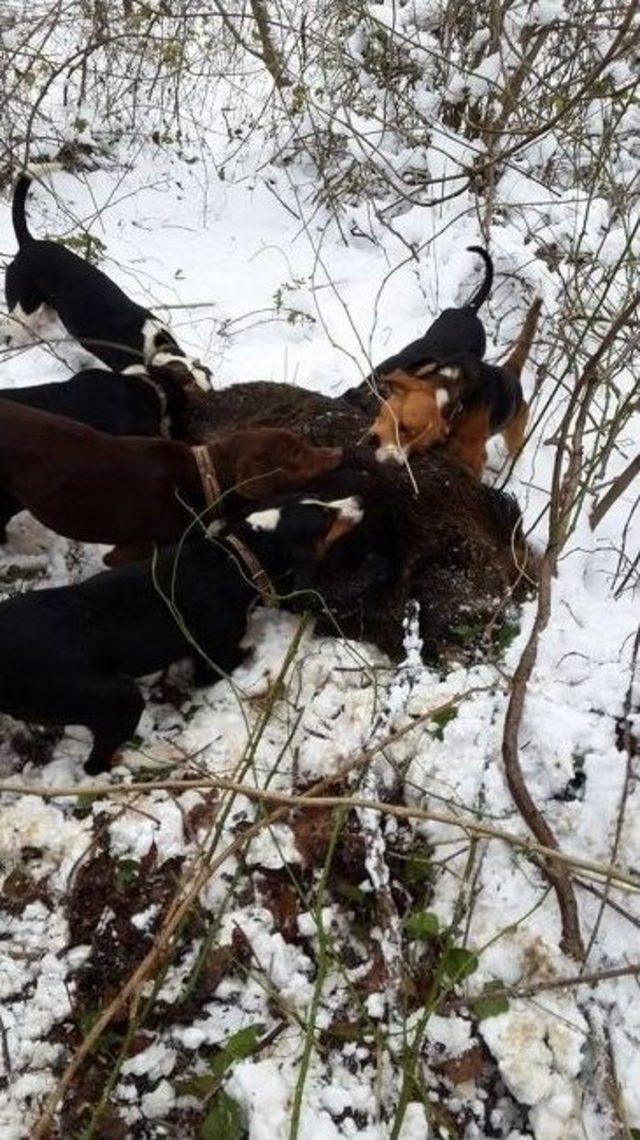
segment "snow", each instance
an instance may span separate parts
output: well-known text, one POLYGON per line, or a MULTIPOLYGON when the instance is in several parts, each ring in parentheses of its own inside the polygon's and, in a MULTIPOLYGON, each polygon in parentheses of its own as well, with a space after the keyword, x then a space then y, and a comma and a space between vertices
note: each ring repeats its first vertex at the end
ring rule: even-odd
POLYGON ((286 1084, 275 1065, 270 1061, 257 1062, 242 1062, 236 1066, 228 1087, 229 1091, 244 1109, 248 1120, 250 1133, 257 1140, 269 1140, 273 1135, 284 1134, 287 1123, 287 1106, 289 1091, 286 1084))
MULTIPOLYGON (((370 363, 419 335, 439 309, 469 297, 477 266, 464 247, 478 239, 476 200, 468 193, 428 209, 407 201, 383 222, 375 198, 347 202, 340 226, 314 197, 317 175, 307 160, 283 161, 284 126, 259 117, 260 91, 243 93, 256 118, 241 143, 219 125, 221 110, 244 133, 244 116, 227 111, 236 85, 230 80, 210 95, 199 122, 207 147, 136 144, 134 161, 124 141, 92 172, 48 172, 32 196, 33 232, 59 234, 87 227, 105 242, 104 269, 136 298, 170 320, 184 347, 211 365, 216 387, 253 379, 287 380, 335 394, 367 372, 370 363)), ((254 838, 244 856, 228 858, 202 888, 192 938, 162 979, 159 1001, 178 1002, 204 950, 245 950, 246 964, 223 975, 196 1013, 157 1032, 152 1044, 126 1059, 113 1097, 125 1122, 172 1131, 179 1078, 202 1067, 237 1032, 257 1024, 282 1031, 257 1054, 231 1063, 223 1087, 241 1108, 251 1140, 278 1140, 287 1135, 307 1030, 314 1037, 298 1135, 305 1140, 389 1140, 389 1110, 397 1103, 401 1052, 423 1011, 406 1013, 402 988, 375 982, 365 991, 374 943, 388 969, 398 962, 400 923, 381 924, 376 906, 389 890, 400 831, 367 806, 356 817, 367 843, 358 884, 348 880, 349 865, 333 868, 320 906, 315 893, 323 859, 303 854, 294 823, 277 822, 254 838), (301 903, 289 934, 281 930, 269 898, 274 886, 292 889, 301 903), (314 1024, 309 1031, 323 930, 330 952, 314 1024), (329 893, 341 879, 360 893, 356 901, 329 893), (356 1022, 359 1036, 341 1042, 329 1032, 356 1022)), ((226 682, 190 695, 180 709, 150 700, 139 730, 141 754, 184 758, 175 772, 229 777, 274 791, 299 791, 334 774, 372 743, 451 701, 455 714, 440 732, 428 717, 375 757, 351 789, 369 800, 386 795, 411 806, 445 810, 529 837, 506 786, 500 750, 510 681, 532 626, 535 602, 521 609, 518 634, 501 658, 441 670, 422 666, 414 626, 406 632, 407 661, 391 674, 377 649, 304 634, 273 717, 263 724, 265 701, 281 671, 299 619, 257 609, 246 640, 257 651, 226 682)), ((144 790, 126 808, 122 798, 92 801, 82 816, 68 794, 43 799, 36 793, 60 787, 92 791, 81 767, 88 736, 76 728, 65 733, 45 768, 19 756, 15 722, 2 723, 1 774, 28 789, 0 799, 0 861, 5 886, 18 873, 42 887, 37 901, 0 910, 0 1016, 11 1068, 0 1091, 0 1131, 9 1140, 21 1140, 69 1055, 63 1034, 73 1023, 77 979, 91 958, 92 946, 70 946, 65 895, 98 836, 112 860, 196 860, 209 844, 222 851, 258 813, 250 796, 219 796, 208 815, 205 791, 144 790)), ((628 685, 638 603, 630 587, 618 593, 621 537, 638 494, 633 484, 594 534, 588 526, 588 494, 553 581, 551 612, 527 695, 521 733, 523 777, 565 851, 607 864, 611 857, 628 770, 617 729, 628 685), (579 795, 566 794, 578 772, 585 778, 579 795)), ((504 1140, 559 1140, 610 1135, 594 1107, 591 1060, 596 1024, 608 1040, 629 1128, 640 1128, 640 998, 633 977, 510 999, 508 1012, 477 1022, 469 1012, 438 1010, 427 1019, 421 1074, 427 1096, 408 1105, 398 1140, 421 1140, 440 1131, 429 1112, 444 1087, 428 1070, 432 1058, 458 1063, 481 1037, 505 1087, 490 1116, 504 1140)), ((619 219, 602 188, 591 194, 566 175, 563 134, 552 131, 532 141, 499 178, 489 231, 498 274, 484 317, 491 359, 500 358, 519 326, 526 295, 544 296, 544 318, 533 362, 551 361, 548 377, 536 390, 534 366, 525 370, 525 391, 533 399, 534 429, 509 485, 521 503, 533 545, 543 548, 555 449, 549 445, 566 404, 556 380, 577 377, 583 357, 553 356, 570 268, 582 257, 609 273, 626 254, 633 218, 619 219), (567 256, 559 271, 546 257, 547 246, 567 256), (554 161, 561 172, 547 184, 540 171, 554 161)), ((435 870, 427 908, 479 955, 479 969, 460 989, 471 996, 496 981, 515 988, 575 974, 578 968, 559 950, 559 910, 541 869, 506 842, 480 840, 472 868, 465 834, 451 824, 423 821, 409 825, 412 838, 431 849, 435 870)), ((424 168, 435 185, 477 156, 478 148, 441 119, 442 105, 489 98, 515 61, 500 51, 414 90, 414 109, 426 118, 435 143, 411 148, 354 108, 346 152, 362 162, 362 127, 398 171, 424 168)), ((99 570, 103 551, 66 542, 22 515, 11 524, 9 546, 0 552, 0 591, 75 581, 99 570), (5 568, 18 567, 24 583, 5 585, 5 568)), ((581 886, 576 892, 586 941, 599 922, 585 969, 593 973, 640 960, 638 893, 610 889, 617 912, 581 886)), ((1 386, 65 378, 87 355, 64 340, 53 355, 39 346, 0 360, 1 386)), ((438 56, 436 36, 444 8, 433 0, 375 6, 376 21, 420 36, 410 59, 438 56)), ((632 781, 621 821, 617 863, 635 874, 640 866, 640 794, 632 781)), ((515 6, 512 27, 548 28, 571 17, 558 0, 515 6)), ((469 1120, 469 1140, 483 1135, 485 1090, 473 1079, 454 1091, 469 1120)), ((636 415, 595 483, 605 486, 630 462, 639 436, 636 415)), ((130 918, 139 935, 152 937, 165 919, 161 907, 150 903, 130 918)), ((15 249, 6 200, 0 210, 0 249, 7 258, 15 249)), ((344 42, 353 57, 364 59, 367 39, 362 26, 344 42)), ((77 135, 57 93, 50 111, 71 139, 77 135)), ((637 108, 629 107, 617 125, 620 138, 637 130, 637 108)), ((632 177, 631 141, 616 170, 620 186, 632 177)), ((628 559, 634 558, 638 521, 634 516, 625 539, 628 559)), ((621 393, 632 390, 635 375, 630 365, 617 378, 621 393)), ((472 53, 483 51, 489 34, 480 28, 471 41, 472 53)), ((594 108, 590 125, 597 138, 602 127, 594 108)), ((108 778, 129 782, 127 767, 108 778)))

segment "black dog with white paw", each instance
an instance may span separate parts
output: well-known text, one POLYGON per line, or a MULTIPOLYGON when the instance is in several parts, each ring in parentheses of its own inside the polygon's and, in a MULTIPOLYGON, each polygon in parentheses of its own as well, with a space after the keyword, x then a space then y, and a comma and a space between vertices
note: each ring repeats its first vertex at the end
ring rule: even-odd
POLYGON ((31 179, 23 173, 16 182, 12 206, 12 220, 20 251, 6 269, 5 293, 9 314, 5 339, 7 346, 28 343, 56 314, 71 335, 112 370, 122 371, 133 364, 150 364, 160 353, 163 366, 175 358, 188 368, 192 381, 206 391, 210 386, 210 374, 207 368, 184 353, 168 329, 147 309, 134 302, 102 272, 56 241, 34 240, 27 226, 25 208, 31 179))

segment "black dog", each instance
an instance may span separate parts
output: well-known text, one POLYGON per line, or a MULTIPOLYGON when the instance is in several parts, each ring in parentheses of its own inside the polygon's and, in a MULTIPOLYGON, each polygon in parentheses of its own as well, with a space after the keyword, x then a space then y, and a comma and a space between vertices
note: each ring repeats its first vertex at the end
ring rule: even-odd
POLYGON ((26 197, 32 180, 23 173, 16 182, 12 206, 12 216, 19 252, 6 271, 5 292, 10 316, 5 337, 5 344, 23 344, 56 314, 70 333, 84 346, 114 371, 121 371, 133 364, 148 364, 156 357, 158 363, 166 364, 176 357, 189 368, 192 380, 206 391, 210 386, 210 373, 204 366, 186 356, 169 331, 150 311, 134 302, 102 272, 60 244, 52 241, 34 239, 28 230, 25 213, 26 197))
POLYGON ((93 748, 84 769, 92 775, 105 770, 114 752, 134 733, 145 704, 133 679, 161 670, 183 657, 200 653, 200 681, 215 681, 235 668, 246 655, 240 647, 251 606, 260 598, 272 602, 274 588, 282 595, 313 586, 316 567, 329 549, 360 522, 363 513, 356 498, 325 502, 299 493, 274 498, 266 507, 222 528, 215 537, 196 530, 191 540, 160 552, 156 564, 136 563, 105 572, 79 585, 35 591, 0 604, 0 711, 20 719, 37 723, 87 726, 93 734, 93 748))
POLYGON ((486 350, 486 337, 482 323, 477 314, 479 309, 489 296, 493 280, 493 264, 490 256, 482 247, 472 246, 469 250, 478 254, 485 262, 485 278, 476 292, 464 306, 444 310, 423 336, 410 343, 398 353, 385 360, 374 369, 374 377, 379 378, 397 369, 411 373, 430 360, 443 361, 463 351, 481 360, 486 350))
POLYGON ((132 366, 130 370, 123 372, 112 372, 99 369, 83 370, 66 381, 33 385, 25 387, 0 389, 0 398, 65 417, 112 435, 152 436, 161 435, 172 437, 174 424, 180 418, 185 401, 184 386, 167 370, 154 370, 153 380, 142 366, 132 366))

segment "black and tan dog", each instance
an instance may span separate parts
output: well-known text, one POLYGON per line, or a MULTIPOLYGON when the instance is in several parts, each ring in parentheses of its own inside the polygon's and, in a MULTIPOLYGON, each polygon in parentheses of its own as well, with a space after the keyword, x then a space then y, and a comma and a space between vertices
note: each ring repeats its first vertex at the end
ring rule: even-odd
POLYGON ((259 600, 273 604, 278 596, 313 587, 315 568, 329 550, 362 520, 359 500, 324 501, 297 493, 269 503, 210 537, 198 529, 189 542, 162 551, 153 568, 148 562, 122 566, 72 586, 34 591, 0 604, 0 711, 22 720, 48 725, 82 725, 93 733, 93 748, 84 769, 92 775, 105 770, 117 749, 133 735, 145 705, 134 679, 154 673, 187 656, 200 657, 200 681, 212 683, 233 670, 247 654, 240 646, 251 607, 259 600))
POLYGON ((131 365, 155 363, 165 365, 176 359, 189 370, 192 381, 204 390, 210 388, 210 372, 205 366, 185 354, 167 327, 148 310, 133 301, 101 271, 57 242, 34 239, 28 229, 25 211, 26 200, 31 181, 24 173, 17 179, 12 206, 12 220, 20 251, 6 269, 5 290, 9 312, 4 339, 6 345, 26 344, 57 315, 70 334, 114 371, 121 371, 131 365))
POLYGON ((373 376, 378 379, 396 370, 412 372, 429 361, 447 359, 463 351, 481 360, 486 350, 486 337, 483 325, 478 315, 478 311, 488 298, 492 286, 494 273, 492 259, 484 248, 477 246, 469 246, 468 251, 477 253, 485 263, 485 276, 480 286, 465 305, 444 309, 423 336, 410 343, 399 352, 389 357, 376 367, 373 376))
POLYGON ((486 445, 489 437, 502 433, 509 454, 513 455, 521 446, 526 428, 528 410, 519 380, 535 334, 542 302, 536 298, 529 309, 521 331, 505 363, 500 366, 485 363, 470 352, 457 353, 444 360, 427 362, 412 372, 396 369, 383 378, 384 400, 368 434, 379 461, 403 463, 410 455, 426 451, 435 444, 441 444, 476 476, 482 475, 486 460, 486 445))

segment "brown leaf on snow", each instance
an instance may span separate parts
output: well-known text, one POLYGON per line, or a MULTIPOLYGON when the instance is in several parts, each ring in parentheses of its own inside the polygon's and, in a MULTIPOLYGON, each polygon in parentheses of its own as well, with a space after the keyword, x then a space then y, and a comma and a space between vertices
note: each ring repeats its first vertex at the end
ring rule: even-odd
POLYGON ((218 813, 220 800, 217 792, 202 793, 201 801, 195 804, 184 816, 184 824, 185 840, 190 841, 195 841, 199 830, 208 829, 215 819, 218 813))
MULTIPOLYGON (((157 866, 157 852, 153 846, 140 863, 130 860, 113 860, 109 852, 103 851, 80 866, 67 900, 67 914, 70 946, 89 944, 91 954, 75 975, 76 989, 75 1013, 100 1009, 116 994, 122 984, 149 950, 153 942, 153 929, 139 929, 130 920, 153 904, 159 909, 153 924, 156 929, 161 925, 164 912, 174 895, 182 859, 176 858, 157 866)), ((126 1017, 126 1008, 120 1014, 126 1017)))
POLYGON ((476 1043, 466 1052, 460 1056, 433 1063, 432 1067, 437 1074, 457 1086, 470 1081, 480 1081, 492 1067, 490 1058, 480 1043, 476 1043))
POLYGON ((375 943, 372 945, 371 960, 371 966, 369 972, 357 983, 356 987, 358 991, 368 996, 374 993, 383 992, 387 986, 388 980, 388 973, 382 952, 379 944, 375 943))
POLYGON ((185 998, 179 1000, 163 1009, 161 1020, 162 1024, 167 1024, 167 1017, 178 1022, 191 1021, 202 1009, 205 1004, 213 997, 218 986, 232 968, 235 960, 233 949, 228 945, 212 949, 207 955, 197 974, 190 979, 189 991, 185 998))
POLYGON ((290 825, 292 829, 295 844, 307 865, 317 865, 322 859, 328 848, 331 831, 331 811, 327 808, 307 809, 294 813, 290 825))
POLYGON ((5 879, 0 895, 0 909, 12 915, 21 914, 25 907, 34 902, 41 901, 46 904, 48 900, 46 889, 46 876, 39 880, 33 879, 22 868, 15 868, 5 879))
MULTIPOLYGON (((303 809, 292 816, 290 823, 296 845, 307 866, 321 866, 328 852, 336 822, 336 809, 328 808, 303 809)), ((335 845, 332 866, 349 882, 357 884, 365 878, 365 846, 357 817, 351 811, 343 821, 339 837, 335 845)))
POLYGON ((264 904, 273 916, 275 927, 287 941, 295 940, 299 937, 298 928, 298 918, 301 912, 301 901, 298 893, 286 872, 270 871, 266 870, 260 872, 257 876, 257 887, 264 904))

